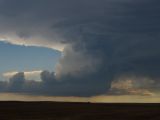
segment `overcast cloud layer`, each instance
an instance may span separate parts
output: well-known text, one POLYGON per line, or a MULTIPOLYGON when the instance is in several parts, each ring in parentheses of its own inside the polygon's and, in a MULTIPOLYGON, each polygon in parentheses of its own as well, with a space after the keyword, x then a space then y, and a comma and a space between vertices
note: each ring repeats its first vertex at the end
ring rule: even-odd
POLYGON ((25 79, 23 73, 18 73, 10 79, 12 88, 8 91, 33 93, 59 95, 68 95, 87 96, 108 93, 112 87, 112 83, 122 78, 129 79, 133 77, 137 79, 132 79, 136 85, 139 84, 139 89, 158 89, 160 77, 160 47, 159 49, 160 41, 160 2, 157 0, 66 0, 11 0, 0 0, 0 36, 1 40, 9 42, 13 44, 37 46, 47 47, 58 50, 62 52, 62 57, 57 65, 55 72, 56 73, 42 72, 42 83, 33 82, 32 85, 35 84, 33 88, 28 88, 22 89, 25 79), (140 82, 144 80, 153 82, 140 82), (35 88, 40 85, 42 87, 35 88))

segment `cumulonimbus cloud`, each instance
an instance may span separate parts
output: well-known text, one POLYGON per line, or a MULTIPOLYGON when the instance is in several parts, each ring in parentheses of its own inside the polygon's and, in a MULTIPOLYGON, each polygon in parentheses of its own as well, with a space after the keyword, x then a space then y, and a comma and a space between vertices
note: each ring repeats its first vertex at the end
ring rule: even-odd
POLYGON ((51 87, 55 88, 61 86, 58 93, 73 95, 90 95, 106 93, 111 87, 112 81, 124 75, 129 76, 129 75, 143 78, 154 79, 155 85, 159 83, 160 73, 160 52, 159 48, 160 42, 160 37, 159 33, 160 29, 160 18, 159 14, 160 10, 159 6, 160 2, 156 0, 140 0, 142 1, 134 0, 103 0, 99 1, 95 0, 70 0, 66 1, 64 0, 60 1, 56 0, 34 0, 36 1, 28 0, 0 0, 0 38, 4 41, 9 42, 13 44, 39 46, 47 47, 62 51, 62 57, 59 62, 55 71, 53 82, 56 78, 56 82, 52 83, 51 87), (59 83, 64 80, 63 84, 59 83))

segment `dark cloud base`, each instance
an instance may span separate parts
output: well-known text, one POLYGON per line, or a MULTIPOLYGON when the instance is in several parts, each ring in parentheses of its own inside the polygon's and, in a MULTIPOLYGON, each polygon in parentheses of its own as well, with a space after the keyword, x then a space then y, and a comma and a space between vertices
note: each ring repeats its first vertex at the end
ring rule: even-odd
POLYGON ((93 80, 86 80, 85 85, 80 79, 79 82, 76 78, 76 81, 72 79, 71 79, 64 81, 57 81, 54 75, 54 73, 50 73, 49 71, 43 71, 41 74, 41 83, 40 81, 26 80, 23 72, 15 74, 14 76, 10 78, 9 82, 1 82, 0 85, 0 91, 3 92, 23 93, 25 94, 44 95, 64 96, 85 96, 98 95, 105 92, 106 90, 106 85, 101 83, 99 84, 98 82, 96 85, 92 85, 95 84, 93 80), (92 82, 93 84, 91 84, 92 82))

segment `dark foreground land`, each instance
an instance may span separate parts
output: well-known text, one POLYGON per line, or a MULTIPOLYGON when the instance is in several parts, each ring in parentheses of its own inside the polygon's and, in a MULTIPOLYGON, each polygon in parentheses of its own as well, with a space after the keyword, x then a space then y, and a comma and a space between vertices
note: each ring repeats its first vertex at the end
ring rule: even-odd
POLYGON ((160 120, 160 104, 102 104, 82 103, 68 103, 48 102, 0 102, 0 120, 160 120))

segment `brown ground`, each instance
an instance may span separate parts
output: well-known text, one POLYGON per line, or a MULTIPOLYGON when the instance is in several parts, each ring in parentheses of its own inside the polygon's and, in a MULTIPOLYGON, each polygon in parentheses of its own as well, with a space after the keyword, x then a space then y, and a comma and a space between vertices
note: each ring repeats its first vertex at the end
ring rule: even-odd
POLYGON ((0 120, 160 120, 160 104, 102 104, 82 103, 66 103, 46 102, 0 102, 0 120))

